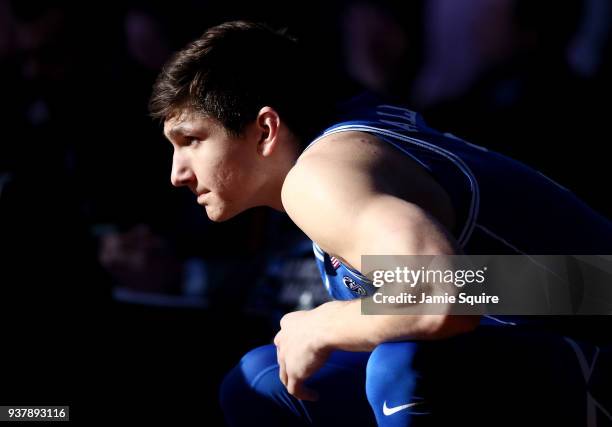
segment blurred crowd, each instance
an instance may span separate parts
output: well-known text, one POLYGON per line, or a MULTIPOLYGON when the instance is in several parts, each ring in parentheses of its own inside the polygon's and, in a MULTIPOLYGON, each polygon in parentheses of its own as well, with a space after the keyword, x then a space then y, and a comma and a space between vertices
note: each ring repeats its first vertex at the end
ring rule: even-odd
MULTIPOLYGON (((430 126, 521 160, 569 188, 597 210, 612 218, 607 188, 612 176, 606 154, 610 78, 612 2, 605 0, 408 0, 312 2, 127 1, 115 4, 59 1, 0 0, 0 115, 2 126, 0 149, 0 302, 4 325, 22 333, 14 339, 25 351, 5 356, 4 364, 33 362, 42 369, 70 369, 77 360, 103 354, 102 364, 122 378, 139 372, 138 382, 161 376, 174 385, 165 365, 181 366, 180 376, 192 372, 212 395, 218 374, 207 377, 197 356, 182 365, 180 361, 187 348, 199 357, 212 357, 195 351, 195 343, 230 342, 218 357, 220 366, 227 369, 247 347, 271 339, 278 320, 285 311, 312 307, 326 300, 306 237, 281 214, 258 208, 224 224, 210 223, 190 192, 170 187, 171 146, 162 136, 161 126, 148 118, 147 105, 153 80, 170 54, 201 34, 207 27, 231 19, 257 19, 284 28, 308 45, 322 66, 345 78, 339 84, 349 90, 371 90, 391 97, 421 112, 430 126), (58 350, 57 338, 67 342, 63 352, 58 350), (86 324, 89 333, 76 332, 86 324), (56 350, 38 353, 39 347, 56 350), (36 344, 26 340, 36 334, 36 344)), ((19 381, 12 394, 26 396, 32 390, 19 381)), ((57 389, 36 381, 43 397, 57 389)), ((65 386, 65 399, 74 399, 73 388, 65 386)))

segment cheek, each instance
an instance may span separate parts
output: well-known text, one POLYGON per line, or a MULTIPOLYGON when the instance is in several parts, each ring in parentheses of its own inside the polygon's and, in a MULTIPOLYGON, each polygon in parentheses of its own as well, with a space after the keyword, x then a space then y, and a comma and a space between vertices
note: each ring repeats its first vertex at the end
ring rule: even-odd
POLYGON ((216 169, 215 180, 219 187, 219 190, 222 190, 226 193, 234 193, 239 192, 244 189, 247 184, 248 186, 248 175, 245 166, 234 160, 230 160, 221 163, 216 169))
POLYGON ((210 171, 209 177, 209 181, 210 189, 217 195, 222 197, 226 197, 228 193, 231 193, 232 189, 235 185, 234 183, 235 179, 235 172, 227 169, 226 165, 220 165, 214 169, 210 171))
POLYGON ((221 198, 227 201, 238 198, 250 186, 249 171, 249 159, 245 158, 245 153, 234 147, 225 147, 221 148, 219 143, 201 147, 207 149, 197 153, 198 161, 198 172, 197 174, 200 185, 208 189, 221 198))
POLYGON ((211 153, 203 152, 197 154, 194 160, 197 164, 194 168, 199 184, 211 191, 217 192, 226 185, 223 183, 225 183, 231 174, 232 173, 227 171, 228 166, 225 160, 211 153))

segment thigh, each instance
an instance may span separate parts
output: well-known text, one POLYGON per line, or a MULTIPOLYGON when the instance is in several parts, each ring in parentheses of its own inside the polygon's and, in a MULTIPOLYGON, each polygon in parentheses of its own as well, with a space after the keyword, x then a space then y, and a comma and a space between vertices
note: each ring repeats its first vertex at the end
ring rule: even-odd
POLYGON ((366 368, 370 353, 358 352, 334 351, 324 366, 305 383, 319 393, 319 400, 315 402, 303 402, 310 413, 314 425, 332 425, 371 426, 375 425, 375 419, 367 399, 365 388, 366 376, 366 368))
POLYGON ((452 425, 457 423, 475 425, 498 425, 547 422, 556 425, 585 425, 587 393, 585 380, 571 344, 562 336, 504 327, 480 327, 474 332, 439 341, 383 343, 375 349, 368 365, 368 396, 380 426, 437 425, 452 425))

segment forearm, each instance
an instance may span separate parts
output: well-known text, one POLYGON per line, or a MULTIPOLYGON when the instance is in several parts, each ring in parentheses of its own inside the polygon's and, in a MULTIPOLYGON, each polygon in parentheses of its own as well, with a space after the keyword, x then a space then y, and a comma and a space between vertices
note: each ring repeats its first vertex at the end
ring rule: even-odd
POLYGON ((326 323, 321 329, 321 339, 324 346, 333 350, 358 351, 371 351, 382 342, 408 340, 432 340, 448 337, 472 330, 478 325, 478 316, 438 315, 361 315, 361 301, 357 299, 349 301, 332 301, 317 307, 326 323))

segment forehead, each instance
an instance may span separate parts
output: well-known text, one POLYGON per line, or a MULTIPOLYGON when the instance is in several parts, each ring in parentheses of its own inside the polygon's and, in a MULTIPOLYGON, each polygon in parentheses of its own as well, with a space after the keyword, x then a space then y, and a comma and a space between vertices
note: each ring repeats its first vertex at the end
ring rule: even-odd
POLYGON ((210 132, 217 129, 219 125, 216 120, 197 112, 183 110, 178 113, 168 118, 164 121, 164 133, 167 138, 171 140, 177 137, 204 132, 210 132))

